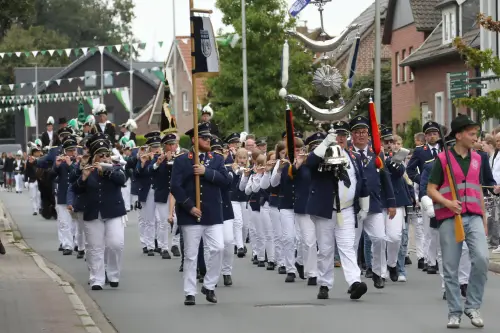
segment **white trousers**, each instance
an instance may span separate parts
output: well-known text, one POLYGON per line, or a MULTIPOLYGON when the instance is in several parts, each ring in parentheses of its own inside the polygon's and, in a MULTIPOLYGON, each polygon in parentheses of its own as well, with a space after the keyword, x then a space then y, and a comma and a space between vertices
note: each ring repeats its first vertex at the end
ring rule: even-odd
POLYGON ((297 254, 295 258, 295 262, 300 265, 304 265, 304 251, 305 253, 304 246, 303 235, 301 230, 300 225, 296 219, 295 220, 295 249, 297 252, 297 254))
POLYGON ((350 207, 342 210, 343 223, 339 225, 336 212, 333 212, 332 220, 314 216, 310 217, 315 225, 316 235, 319 249, 318 256, 318 284, 332 289, 334 282, 334 268, 335 246, 337 246, 346 282, 350 286, 356 282, 360 282, 361 271, 357 263, 357 255, 354 244, 356 236, 354 208, 350 207))
POLYGON ((424 254, 425 262, 429 265, 436 265, 438 248, 439 246, 439 233, 438 229, 432 228, 430 226, 430 218, 423 211, 423 221, 424 243, 424 254))
POLYGON ((396 207, 396 214, 393 219, 389 219, 389 217, 386 210, 384 210, 385 229, 386 237, 386 243, 387 265, 382 268, 383 273, 382 277, 386 278, 387 272, 387 266, 396 267, 398 257, 400 248, 404 223, 405 215, 405 207, 396 207))
POLYGON ((372 242, 372 271, 379 276, 382 277, 383 269, 386 269, 387 262, 385 253, 386 245, 385 222, 383 213, 369 213, 367 217, 362 221, 358 221, 358 227, 356 230, 356 236, 354 246, 355 252, 357 253, 362 232, 366 231, 372 242))
POLYGON ((244 247, 243 230, 243 225, 244 213, 246 209, 245 207, 246 203, 242 202, 231 201, 232 206, 234 215, 233 226, 234 239, 236 247, 239 249, 244 247))
POLYGON ((283 244, 283 254, 284 262, 286 269, 286 273, 292 273, 297 274, 297 270, 295 266, 295 255, 294 255, 296 235, 295 220, 295 214, 293 209, 280 209, 280 218, 282 234, 283 244))
POLYGON ((205 275, 203 284, 207 290, 214 290, 215 286, 218 282, 222 267, 222 261, 224 246, 224 228, 223 224, 218 224, 214 225, 193 225, 181 226, 184 240, 184 268, 183 272, 184 288, 184 292, 185 296, 190 295, 195 296, 197 292, 196 277, 198 251, 201 238, 203 237, 204 246, 208 247, 209 256, 206 261, 207 271, 205 275))
MULTIPOLYGON (((173 225, 171 229, 172 235, 172 246, 178 246, 180 251, 180 234, 181 233, 177 234, 178 227, 177 218, 175 214, 175 208, 174 210, 174 214, 173 225)), ((167 230, 170 230, 169 225, 167 225, 167 230)))
POLYGON ((41 202, 40 193, 38 189, 38 184, 37 182, 33 182, 28 184, 30 198, 32 205, 33 212, 39 213, 38 212, 41 207, 41 202))
POLYGON ((86 247, 85 234, 85 229, 84 225, 85 225, 83 218, 83 212, 76 212, 75 215, 74 221, 76 222, 76 229, 75 244, 78 248, 79 251, 85 251, 86 247))
POLYGON ((23 186, 23 175, 21 174, 17 174, 17 172, 14 176, 15 182, 15 188, 16 192, 22 192, 23 186))
POLYGON ((74 245, 73 238, 73 227, 72 229, 73 220, 71 215, 67 208, 67 204, 57 204, 56 209, 58 217, 58 232, 60 244, 62 244, 62 248, 65 249, 73 250, 74 245))
POLYGON ((254 246, 254 240, 252 240, 252 235, 255 237, 254 233, 255 231, 253 224, 251 222, 251 209, 250 205, 245 202, 241 202, 243 203, 240 203, 242 208, 242 223, 243 221, 242 230, 242 236, 243 242, 247 242, 246 241, 247 236, 250 236, 250 240, 252 247, 253 250, 254 246))
POLYGON ((158 212, 159 217, 158 230, 157 235, 158 247, 162 250, 170 250, 169 241, 169 234, 170 228, 168 222, 168 218, 170 214, 170 209, 169 211, 170 203, 170 197, 166 203, 156 203, 156 208, 158 212))
POLYGON ((156 232, 156 204, 154 200, 154 190, 150 188, 147 198, 146 202, 141 203, 143 208, 139 210, 139 233, 142 234, 142 238, 141 242, 143 245, 143 247, 147 247, 148 250, 155 250, 155 243, 154 243, 156 232))
POLYGON ((254 235, 255 240, 252 244, 252 248, 254 253, 257 257, 258 261, 265 261, 265 243, 264 228, 264 224, 261 218, 260 211, 251 211, 251 223, 255 229, 255 237, 254 235), (255 248, 253 247, 255 243, 255 248))
MULTIPOLYGON (((232 273, 234 257, 234 232, 233 219, 227 220, 223 222, 223 229, 224 247, 221 273, 224 275, 231 275, 232 273)), ((204 247, 206 248, 208 247, 204 242, 204 247)), ((210 252, 210 248, 208 248, 206 252, 210 252)))
POLYGON ((131 202, 131 182, 130 177, 126 182, 124 187, 121 188, 122 196, 124 200, 125 207, 128 213, 129 210, 130 212, 131 202))
POLYGON ((90 276, 89 280, 91 286, 94 285, 104 286, 106 273, 110 282, 119 282, 121 269, 124 244, 124 224, 123 217, 118 217, 106 220, 98 219, 84 222, 85 237, 87 242, 86 255, 90 276))
POLYGON ((267 257, 268 262, 275 262, 275 249, 274 242, 273 227, 270 214, 270 207, 267 201, 262 207, 261 205, 260 214, 260 219, 262 224, 264 237, 264 244, 265 250, 267 257))
POLYGON ((275 249, 274 247, 275 261, 278 267, 285 266, 283 252, 283 235, 281 225, 281 217, 280 212, 277 207, 270 207, 270 216, 273 229, 273 238, 275 249))
POLYGON ((316 224, 312 220, 311 215, 301 214, 295 214, 295 219, 300 228, 301 237, 303 246, 304 270, 306 277, 317 277, 318 273, 317 238, 316 233, 317 235, 316 224))

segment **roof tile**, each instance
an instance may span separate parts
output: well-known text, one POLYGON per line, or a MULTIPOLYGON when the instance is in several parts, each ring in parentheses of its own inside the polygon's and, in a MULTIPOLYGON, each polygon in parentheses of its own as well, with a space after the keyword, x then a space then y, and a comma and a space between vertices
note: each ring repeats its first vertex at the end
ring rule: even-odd
POLYGON ((441 1, 439 0, 410 0, 410 4, 412 9, 412 12, 417 31, 431 31, 438 25, 441 20, 441 12, 434 7, 441 1))

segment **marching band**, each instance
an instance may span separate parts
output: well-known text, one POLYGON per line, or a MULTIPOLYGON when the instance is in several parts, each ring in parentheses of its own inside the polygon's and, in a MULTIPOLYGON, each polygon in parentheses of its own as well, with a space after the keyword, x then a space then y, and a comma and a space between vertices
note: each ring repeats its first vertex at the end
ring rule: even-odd
MULTIPOLYGON (((474 125, 459 117, 452 122, 452 135, 443 139, 441 125, 432 121, 426 122, 416 140, 425 140, 411 152, 403 147, 401 138, 384 126, 379 129, 384 151, 378 156, 372 149, 370 123, 363 115, 355 116, 348 122, 336 121, 327 133, 320 131, 311 133, 304 139, 298 131, 294 136, 293 160, 290 159, 286 135, 269 151, 266 141, 243 133, 231 133, 222 139, 212 132, 209 121, 198 124, 199 164, 194 164, 194 150, 180 150, 176 131, 147 133, 145 146, 136 147, 133 120, 123 124, 121 139, 107 119, 105 106, 100 104, 84 124, 71 124, 54 132, 52 116, 47 122, 47 131, 34 143, 30 143, 27 160, 16 157, 15 172, 16 193, 28 187, 34 215, 57 219, 59 250, 68 257, 75 251, 78 259, 85 258, 89 269, 89 285, 92 290, 101 290, 108 284, 115 289, 119 286, 128 211, 137 210, 141 251, 150 258, 159 253, 162 259, 182 257, 180 270, 183 274, 185 305, 194 305, 199 290, 209 303, 217 303, 216 290, 221 275, 226 287, 240 282, 232 279, 234 259, 249 257, 252 264, 283 275, 287 284, 306 279, 307 286, 317 286, 317 299, 328 299, 330 290, 334 287, 334 263, 338 254, 350 299, 357 300, 370 290, 362 275, 371 278, 375 289, 390 287, 389 282, 406 282, 408 278, 405 266, 411 264, 409 254, 415 247, 418 268, 428 274, 440 274, 443 299, 447 300, 450 310, 449 327, 459 327, 458 303, 461 293, 469 307, 465 312, 475 326, 483 325, 479 312, 484 284, 484 252, 466 238, 458 253, 449 242, 451 229, 444 228, 444 220, 453 218, 456 209, 466 222, 476 215, 482 216, 481 202, 474 198, 484 191, 487 214, 494 213, 493 195, 500 192, 496 182, 498 162, 493 138, 471 148, 471 177, 480 177, 476 193, 459 183, 457 187, 467 204, 455 202, 452 206, 444 199, 449 181, 435 171, 444 161, 444 147, 465 146, 461 131, 474 125), (196 205, 196 188, 195 175, 199 176, 200 210, 196 205)), ((461 159, 453 163, 454 172, 465 164, 461 159)), ((477 226, 474 236, 486 238, 477 226)), ((468 172, 463 181, 475 184, 468 172)), ((194 128, 186 133, 194 141, 194 128)))

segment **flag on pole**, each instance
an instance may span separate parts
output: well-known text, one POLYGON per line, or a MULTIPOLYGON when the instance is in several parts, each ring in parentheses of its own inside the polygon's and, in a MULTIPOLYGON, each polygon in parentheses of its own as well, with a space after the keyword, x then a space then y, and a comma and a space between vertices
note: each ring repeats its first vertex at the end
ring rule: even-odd
POLYGON ((28 106, 24 106, 25 123, 25 127, 36 127, 35 111, 35 107, 34 105, 30 105, 28 106))
POLYGON ((312 0, 296 0, 292 5, 289 11, 289 12, 292 17, 296 17, 310 2, 312 0))
POLYGON ((129 89, 127 88, 120 90, 115 90, 115 92, 114 92, 116 96, 127 112, 130 112, 131 106, 130 100, 129 89))
POLYGON ((217 75, 219 72, 219 57, 216 40, 211 22, 209 17, 204 17, 192 16, 191 20, 194 42, 194 47, 192 50, 193 63, 192 74, 202 74, 198 76, 208 76, 217 75))

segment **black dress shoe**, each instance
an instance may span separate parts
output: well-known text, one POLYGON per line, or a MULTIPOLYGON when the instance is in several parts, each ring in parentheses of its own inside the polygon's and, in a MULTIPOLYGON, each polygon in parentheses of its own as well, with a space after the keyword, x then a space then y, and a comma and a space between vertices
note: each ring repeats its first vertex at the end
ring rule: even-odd
POLYGON ((245 257, 246 252, 244 248, 240 248, 237 250, 237 254, 238 258, 242 258, 245 257))
POLYGON ((76 252, 78 252, 78 246, 74 246, 74 249, 72 249, 76 252))
POLYGON ((460 285, 460 288, 462 297, 466 298, 467 294, 467 290, 468 284, 464 284, 460 285))
POLYGON ((365 277, 368 278, 372 278, 373 276, 373 272, 371 268, 368 268, 365 273, 365 277))
MULTIPOLYGON (((372 279, 374 283, 374 287, 378 289, 381 289, 385 287, 385 280, 379 276, 375 273, 373 273, 372 279)), ((352 292, 353 292, 352 290, 351 294, 352 296, 352 292)))
POLYGON ((427 274, 437 274, 438 270, 437 269, 437 264, 433 266, 428 265, 430 266, 427 267, 427 274))
POLYGON ((398 281, 398 275, 399 277, 398 271, 396 266, 394 267, 387 266, 387 268, 389 272, 389 274, 391 281, 396 282, 398 281))
POLYGON ((304 265, 301 265, 296 262, 295 265, 296 268, 298 273, 299 277, 304 280, 305 279, 304 270, 304 265))
POLYGON ((60 244, 58 250, 59 251, 63 252, 62 251, 64 250, 62 246, 62 244, 60 244))
POLYGON ((265 261, 258 261, 258 265, 256 266, 261 267, 265 267, 265 261))
POLYGON ((405 265, 412 265, 412 262, 409 256, 406 256, 405 259, 405 265))
POLYGON ((267 268, 265 268, 269 271, 274 270, 275 268, 275 263, 273 262, 268 262, 267 264, 267 268))
POLYGON ((148 256, 154 256, 154 250, 150 249, 152 250, 148 250, 148 256))
POLYGON ((349 287, 347 291, 348 294, 351 294, 352 290, 352 288, 354 284, 350 286, 349 287))
POLYGON ((317 299, 327 299, 329 298, 329 294, 328 293, 329 291, 328 287, 324 286, 321 286, 317 295, 317 299))
POLYGON ((143 254, 147 254, 148 252, 148 251, 147 247, 144 247, 142 248, 143 254))
POLYGON ((85 252, 86 251, 78 251, 77 257, 75 258, 80 259, 84 258, 85 252))
POLYGON ((167 250, 163 250, 161 254, 162 254, 162 259, 171 259, 171 257, 168 251, 167 250))
POLYGON ((35 216, 39 214, 37 212, 33 212, 33 216, 35 216))
POLYGON ((91 288, 91 290, 97 291, 98 290, 103 290, 102 286, 98 285, 93 285, 91 288))
POLYGON ((246 256, 247 252, 247 248, 245 244, 244 246, 244 253, 246 256))
POLYGON ((237 246, 235 244, 234 249, 234 255, 236 255, 238 250, 237 246))
POLYGON ((423 272, 427 272, 428 268, 428 264, 426 263, 425 262, 423 269, 422 270, 423 272))
POLYGON ((73 251, 70 249, 64 249, 63 251, 63 255, 65 256, 72 255, 73 251))
POLYGON ((211 303, 217 303, 217 299, 214 290, 206 290, 206 300, 211 303))
POLYGON ((250 243, 250 239, 249 236, 247 236, 245 242, 245 243, 249 244, 247 243, 250 243))
POLYGON ((156 248, 155 247, 154 252, 162 254, 161 253, 161 249, 160 248, 156 248))
POLYGON ((288 273, 286 278, 285 281, 286 283, 290 283, 295 281, 296 276, 295 273, 288 273))
POLYGON ((367 291, 367 287, 366 283, 362 282, 355 282, 348 288, 351 290, 350 295, 350 299, 356 300, 361 298, 367 291))
POLYGON ((424 269, 425 265, 424 258, 420 258, 418 259, 418 263, 417 265, 418 269, 424 269))
POLYGON ((181 264, 179 268, 179 272, 183 272, 183 264, 181 264))
POLYGON ((1 241, 0 239, 0 253, 1 255, 5 255, 6 253, 5 247, 4 246, 2 242, 1 241))
POLYGON ((119 286, 119 282, 110 282, 109 285, 110 283, 110 287, 115 288, 117 288, 119 286))
POLYGON ((175 246, 172 246, 171 251, 173 256, 176 257, 180 257, 181 255, 179 248, 177 245, 173 245, 175 246))
POLYGON ((252 257, 252 262, 254 265, 258 265, 259 262, 256 255, 254 255, 253 259, 252 257))
POLYGON ((231 286, 232 284, 232 280, 231 275, 223 275, 223 278, 224 286, 231 286))
POLYGON ((310 286, 316 286, 317 284, 317 277, 309 277, 308 280, 307 285, 310 286))
POLYGON ((278 269, 278 274, 284 275, 285 273, 286 275, 286 267, 284 266, 280 266, 278 269))
POLYGON ((197 304, 195 302, 195 296, 189 295, 188 294, 185 298, 184 305, 189 306, 197 304))

